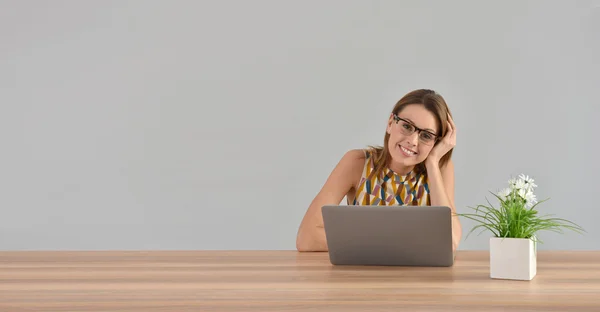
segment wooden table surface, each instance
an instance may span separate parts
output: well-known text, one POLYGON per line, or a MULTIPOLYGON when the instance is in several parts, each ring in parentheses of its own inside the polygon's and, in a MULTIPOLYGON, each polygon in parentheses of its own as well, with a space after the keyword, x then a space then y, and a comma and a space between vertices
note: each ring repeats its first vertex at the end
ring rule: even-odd
POLYGON ((419 267, 331 266, 327 253, 301 253, 294 251, 154 251, 32 252, 0 252, 0 311, 271 311, 534 311, 600 311, 600 251, 538 251, 538 275, 531 281, 496 280, 489 277, 489 255, 487 251, 459 251, 454 266, 445 268, 419 267))

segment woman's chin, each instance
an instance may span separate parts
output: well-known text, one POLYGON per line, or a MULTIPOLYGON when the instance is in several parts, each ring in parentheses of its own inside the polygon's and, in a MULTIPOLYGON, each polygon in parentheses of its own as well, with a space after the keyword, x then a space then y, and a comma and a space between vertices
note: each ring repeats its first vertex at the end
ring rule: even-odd
POLYGON ((409 158, 404 157, 395 155, 392 155, 392 160, 396 165, 397 166, 406 167, 404 168, 412 167, 418 164, 418 163, 417 159, 413 157, 409 158))

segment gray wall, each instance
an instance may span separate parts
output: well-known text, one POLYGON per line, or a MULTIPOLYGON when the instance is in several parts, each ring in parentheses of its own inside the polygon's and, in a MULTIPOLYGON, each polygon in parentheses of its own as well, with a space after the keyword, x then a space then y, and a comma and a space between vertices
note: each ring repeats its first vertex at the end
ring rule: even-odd
MULTIPOLYGON (((600 1, 148 1, 0 1, 0 191, 0 250, 67 249, 294 249, 296 230, 307 207, 345 150, 382 143, 386 120, 395 101, 414 88, 434 88, 447 98, 460 132, 454 158, 456 165, 456 204, 460 213, 486 200, 512 176, 524 173, 535 177, 540 198, 552 198, 539 209, 577 222, 588 230, 586 235, 542 233, 543 249, 600 249, 600 230, 594 225, 600 216, 597 195, 600 186, 598 100, 595 90, 600 86, 600 1)), ((460 249, 487 249, 488 233, 463 240, 460 249)), ((475 224, 463 220, 465 233, 475 224)))

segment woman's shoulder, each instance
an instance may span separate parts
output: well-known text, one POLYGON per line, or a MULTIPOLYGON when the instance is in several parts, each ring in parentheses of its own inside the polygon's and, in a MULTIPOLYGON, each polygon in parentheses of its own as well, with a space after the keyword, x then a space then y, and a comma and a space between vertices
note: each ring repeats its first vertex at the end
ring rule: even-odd
POLYGON ((346 151, 341 160, 343 162, 349 165, 351 165, 351 167, 362 166, 367 158, 369 157, 369 151, 365 149, 351 149, 347 151, 346 151))
POLYGON ((344 156, 352 159, 359 160, 364 163, 365 160, 373 158, 377 158, 377 156, 382 150, 382 148, 379 148, 370 146, 370 147, 359 149, 354 149, 348 150, 344 156))
POLYGON ((340 169, 344 172, 354 177, 354 176, 362 174, 363 169, 365 165, 365 161, 370 157, 368 150, 362 149, 351 149, 346 151, 339 162, 338 167, 340 169))
POLYGON ((344 158, 346 158, 350 161, 355 162, 363 166, 367 160, 377 159, 382 151, 382 148, 380 148, 369 146, 370 147, 359 149, 353 149, 349 150, 345 153, 344 158))

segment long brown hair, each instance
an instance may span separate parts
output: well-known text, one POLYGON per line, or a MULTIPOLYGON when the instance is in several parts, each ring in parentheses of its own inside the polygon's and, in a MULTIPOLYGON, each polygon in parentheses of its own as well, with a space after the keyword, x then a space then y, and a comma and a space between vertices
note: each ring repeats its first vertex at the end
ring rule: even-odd
MULTIPOLYGON (((426 89, 418 89, 408 93, 397 102, 392 111, 393 114, 399 114, 406 106, 415 104, 422 105, 435 116, 438 131, 437 135, 441 139, 436 141, 435 145, 439 144, 440 140, 447 134, 448 129, 447 125, 448 121, 447 115, 451 114, 443 97, 439 94, 432 90, 426 89)), ((384 139, 384 143, 383 147, 379 146, 378 147, 370 146, 372 151, 375 167, 371 175, 380 176, 384 168, 390 165, 391 160, 391 156, 389 151, 388 142, 390 135, 386 132, 384 139)), ((442 167, 448 162, 451 157, 453 148, 440 159, 440 167, 442 167)), ((425 164, 422 162, 415 166, 414 173, 421 174, 426 171, 425 164)))

